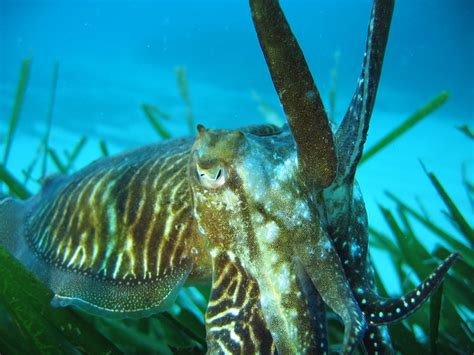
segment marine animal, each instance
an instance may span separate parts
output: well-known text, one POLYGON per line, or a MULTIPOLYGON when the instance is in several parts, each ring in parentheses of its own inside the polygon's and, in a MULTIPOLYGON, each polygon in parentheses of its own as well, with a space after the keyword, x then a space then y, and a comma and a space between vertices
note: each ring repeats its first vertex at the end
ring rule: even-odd
POLYGON ((328 353, 325 304, 342 318, 345 328, 343 354, 352 353, 361 339, 369 352, 389 353, 393 351, 384 325, 400 320, 414 312, 438 286, 457 257, 456 252, 447 258, 420 286, 402 298, 384 299, 377 295, 367 248, 367 217, 363 201, 354 177, 366 137, 381 71, 394 0, 375 0, 370 21, 363 67, 352 102, 340 126, 333 132, 317 89, 300 48, 286 20, 277 0, 249 0, 258 37, 274 83, 288 120, 288 126, 261 125, 234 130, 208 130, 199 124, 197 139, 191 137, 167 141, 96 161, 73 175, 48 178, 39 194, 23 202, 6 196, 0 197, 0 242, 55 293, 52 304, 59 306, 75 305, 90 312, 113 317, 146 316, 168 308, 183 284, 212 279, 212 289, 206 316, 208 351, 212 353, 328 353))

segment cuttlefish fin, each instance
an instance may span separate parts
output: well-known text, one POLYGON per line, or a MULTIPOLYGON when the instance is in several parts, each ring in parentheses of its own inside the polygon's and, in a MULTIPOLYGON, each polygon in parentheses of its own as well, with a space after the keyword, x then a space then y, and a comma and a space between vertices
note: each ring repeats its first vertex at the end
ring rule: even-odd
POLYGON ((258 286, 254 279, 250 277, 237 260, 231 260, 227 254, 223 253, 212 258, 213 268, 213 276, 211 294, 206 313, 206 326, 208 353, 212 354, 217 353, 248 354, 256 353, 265 354, 276 354, 275 344, 265 322, 260 305, 260 296, 258 286))
POLYGON ((272 78, 273 83, 278 94, 286 115, 297 146, 298 167, 302 180, 310 188, 323 188, 329 186, 336 176, 337 162, 334 140, 329 121, 318 90, 315 84, 301 49, 280 7, 278 0, 249 0, 255 29, 272 78))
POLYGON ((173 270, 165 275, 159 275, 154 280, 140 281, 130 281, 104 280, 77 273, 53 269, 48 271, 48 285, 55 294, 50 304, 56 307, 75 306, 91 314, 115 318, 140 318, 149 316, 169 309, 174 303, 178 293, 184 284, 192 268, 191 263, 180 265, 176 265, 173 270))
MULTIPOLYGON (((120 318, 129 317, 141 317, 150 315, 169 308, 174 302, 177 295, 192 269, 192 260, 184 260, 179 264, 173 266, 172 270, 167 270, 166 274, 158 275, 152 279, 140 280, 129 279, 125 280, 108 278, 77 270, 69 270, 47 260, 38 254, 32 245, 30 231, 28 227, 28 220, 31 210, 35 208, 35 199, 41 197, 34 197, 30 200, 21 201, 2 195, 0 199, 0 245, 2 245, 30 271, 53 291, 54 295, 51 305, 61 307, 72 305, 94 314, 120 318)), ((43 190, 40 194, 47 195, 48 191, 43 190)), ((50 185, 46 190, 54 188, 50 185)))
POLYGON ((0 194, 0 245, 4 246, 12 255, 16 254, 26 247, 22 235, 23 229, 27 214, 27 203, 12 198, 4 194, 0 194))
POLYGON ((376 0, 373 6, 370 19, 362 70, 358 80, 356 89, 352 98, 351 103, 340 126, 337 131, 335 139, 336 143, 338 158, 338 172, 337 181, 338 185, 353 181, 357 166, 361 158, 376 97, 378 85, 380 80, 385 51, 388 39, 391 21, 394 5, 394 0, 376 0))

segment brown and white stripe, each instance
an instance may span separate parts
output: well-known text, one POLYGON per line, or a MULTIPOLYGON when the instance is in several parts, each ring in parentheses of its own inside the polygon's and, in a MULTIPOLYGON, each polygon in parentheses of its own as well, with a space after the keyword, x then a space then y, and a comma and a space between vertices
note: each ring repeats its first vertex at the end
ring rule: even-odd
POLYGON ((194 254, 203 248, 193 223, 189 187, 187 181, 187 167, 192 139, 183 140, 149 146, 119 156, 98 161, 61 182, 61 186, 53 192, 44 191, 41 200, 27 222, 27 239, 37 255, 47 262, 61 269, 111 280, 126 280, 132 282, 153 279, 168 273, 177 265, 192 257, 191 248, 194 254))

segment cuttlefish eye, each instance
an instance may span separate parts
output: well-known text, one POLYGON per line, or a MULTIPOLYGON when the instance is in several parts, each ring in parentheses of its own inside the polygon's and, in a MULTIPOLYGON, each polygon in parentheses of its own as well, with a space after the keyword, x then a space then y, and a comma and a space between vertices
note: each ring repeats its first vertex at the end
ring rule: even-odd
POLYGON ((225 184, 227 179, 228 175, 227 169, 225 167, 219 166, 207 169, 204 169, 196 165, 196 171, 199 182, 206 188, 217 188, 225 184))

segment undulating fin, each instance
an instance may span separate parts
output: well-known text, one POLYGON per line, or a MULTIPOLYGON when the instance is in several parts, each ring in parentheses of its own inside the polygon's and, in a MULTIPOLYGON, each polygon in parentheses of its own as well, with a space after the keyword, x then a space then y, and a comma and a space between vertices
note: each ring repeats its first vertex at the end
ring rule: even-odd
POLYGON ((24 252, 26 246, 22 234, 25 224, 27 212, 27 204, 22 201, 14 199, 4 194, 0 194, 0 244, 6 248, 13 255, 24 252))
MULTIPOLYGON (((338 159, 338 180, 344 180, 349 179, 349 183, 353 180, 357 166, 361 158, 374 105, 381 73, 385 50, 388 38, 394 4, 394 0, 376 0, 374 3, 369 24, 368 33, 362 71, 359 77, 356 89, 347 112, 337 132, 335 137, 338 159)), ((340 181, 336 184, 341 185, 344 181, 340 181)))
POLYGON ((260 296, 257 283, 247 274, 238 261, 232 262, 226 254, 218 254, 213 259, 213 277, 211 294, 206 313, 206 326, 208 354, 277 354, 276 348, 263 316, 260 304, 260 296))
POLYGON ((450 268, 459 257, 459 253, 453 253, 416 288, 404 296, 399 298, 383 298, 370 291, 368 292, 363 291, 355 293, 357 299, 363 312, 365 313, 370 324, 377 324, 375 325, 395 323, 402 320, 410 315, 418 309, 423 304, 424 304, 441 283, 450 268))
POLYGON ((325 109, 301 49, 280 7, 278 0, 250 0, 251 12, 258 38, 268 66, 273 82, 282 104, 297 146, 298 162, 298 168, 304 183, 310 188, 323 188, 329 186, 336 176, 337 161, 333 135, 325 109))
MULTIPOLYGON (((72 305, 92 314, 116 318, 142 318, 170 308, 175 301, 177 294, 186 280, 192 268, 192 264, 190 262, 177 265, 168 273, 158 276, 153 280, 137 281, 105 280, 86 274, 76 273, 54 269, 49 270, 45 276, 49 278, 49 287, 54 291, 55 295, 51 302, 52 306, 61 307, 72 305)), ((42 266, 39 262, 36 266, 42 266)))

